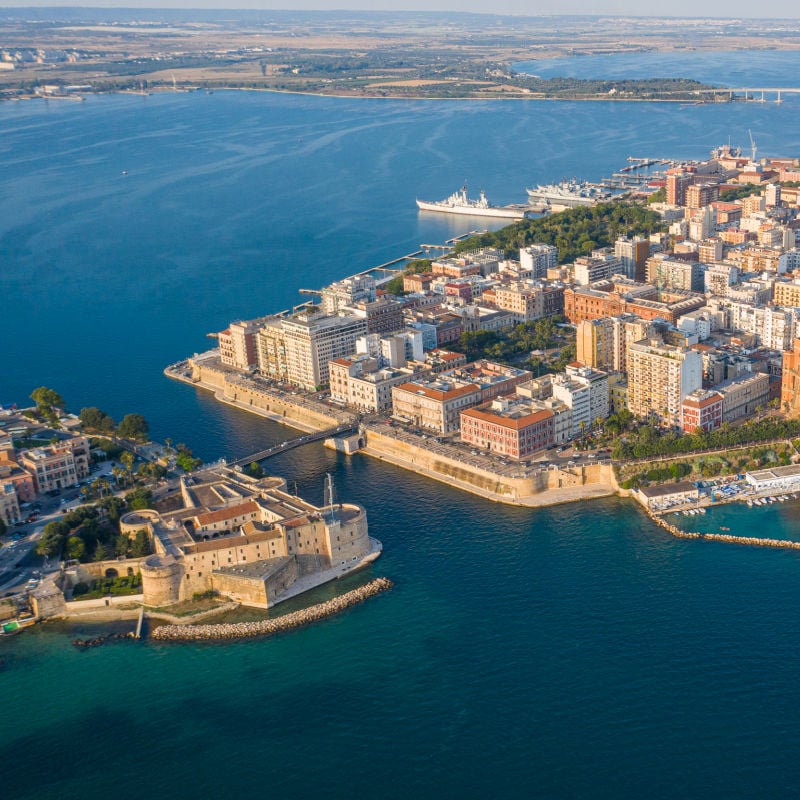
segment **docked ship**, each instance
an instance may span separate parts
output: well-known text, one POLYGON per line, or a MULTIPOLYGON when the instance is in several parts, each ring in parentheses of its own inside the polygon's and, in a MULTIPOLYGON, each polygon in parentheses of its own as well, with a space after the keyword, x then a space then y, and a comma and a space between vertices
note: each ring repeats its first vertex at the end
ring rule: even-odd
POLYGON ((565 180, 557 184, 539 185, 534 189, 526 189, 531 204, 546 204, 552 207, 575 208, 573 207, 591 206, 608 199, 613 195, 609 190, 585 181, 579 182, 575 180, 569 181, 565 180))
POLYGON ((527 208, 518 205, 500 206, 494 206, 489 203, 482 189, 478 199, 469 199, 466 184, 458 191, 441 201, 428 201, 416 200, 417 205, 420 210, 457 214, 519 220, 528 217, 530 212, 527 208))

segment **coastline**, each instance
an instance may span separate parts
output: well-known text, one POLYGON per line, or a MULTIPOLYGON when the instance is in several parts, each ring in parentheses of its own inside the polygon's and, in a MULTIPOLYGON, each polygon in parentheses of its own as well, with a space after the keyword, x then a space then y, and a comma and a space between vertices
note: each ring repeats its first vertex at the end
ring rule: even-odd
MULTIPOLYGON (((372 425, 361 425, 365 445, 356 451, 492 501, 515 506, 542 507, 618 495, 620 491, 611 464, 595 464, 561 468, 525 467, 511 464, 497 469, 470 466, 454 455, 437 454, 424 447, 390 436, 391 428, 380 432, 372 425)), ((298 400, 264 386, 255 389, 242 384, 238 373, 219 368, 210 352, 165 368, 164 373, 167 377, 213 393, 215 399, 242 410, 303 431, 322 431, 348 420, 356 421, 357 415, 304 399, 298 400)))

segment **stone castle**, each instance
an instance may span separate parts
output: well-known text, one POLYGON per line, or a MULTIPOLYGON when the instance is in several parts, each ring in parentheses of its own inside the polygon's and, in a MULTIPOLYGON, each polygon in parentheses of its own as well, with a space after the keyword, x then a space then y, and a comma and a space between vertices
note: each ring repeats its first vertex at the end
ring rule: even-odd
POLYGON ((131 536, 144 529, 156 552, 140 565, 145 606, 167 606, 211 590, 245 605, 267 608, 297 594, 352 571, 379 557, 382 544, 368 535, 366 511, 358 505, 329 503, 319 508, 288 492, 283 478, 252 479, 232 469, 224 468, 211 472, 182 478, 178 490, 159 497, 156 510, 139 510, 124 515, 120 521, 121 531, 131 536))

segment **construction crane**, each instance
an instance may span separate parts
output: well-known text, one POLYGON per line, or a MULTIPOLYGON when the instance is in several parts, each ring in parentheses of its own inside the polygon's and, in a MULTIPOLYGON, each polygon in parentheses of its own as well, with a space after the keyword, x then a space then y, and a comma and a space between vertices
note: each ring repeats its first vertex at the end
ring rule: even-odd
POLYGON ((756 164, 756 159, 757 147, 751 131, 752 130, 748 129, 748 133, 751 147, 751 159, 752 163, 756 164))

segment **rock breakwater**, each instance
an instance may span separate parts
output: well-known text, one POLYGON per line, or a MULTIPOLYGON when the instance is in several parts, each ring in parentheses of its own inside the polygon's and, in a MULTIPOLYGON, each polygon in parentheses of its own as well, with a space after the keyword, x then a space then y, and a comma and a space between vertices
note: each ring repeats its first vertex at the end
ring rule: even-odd
POLYGON ((746 537, 727 534, 704 533, 685 531, 670 523, 648 509, 647 513, 654 522, 675 537, 685 539, 699 539, 751 546, 800 550, 800 542, 789 540, 784 540, 754 537, 746 537))
POLYGON ((180 641, 227 640, 267 636, 305 626, 341 612, 393 587, 393 582, 384 576, 373 580, 363 586, 332 599, 299 611, 292 612, 278 618, 253 622, 200 625, 166 625, 159 627, 152 632, 151 638, 166 641, 180 641))

